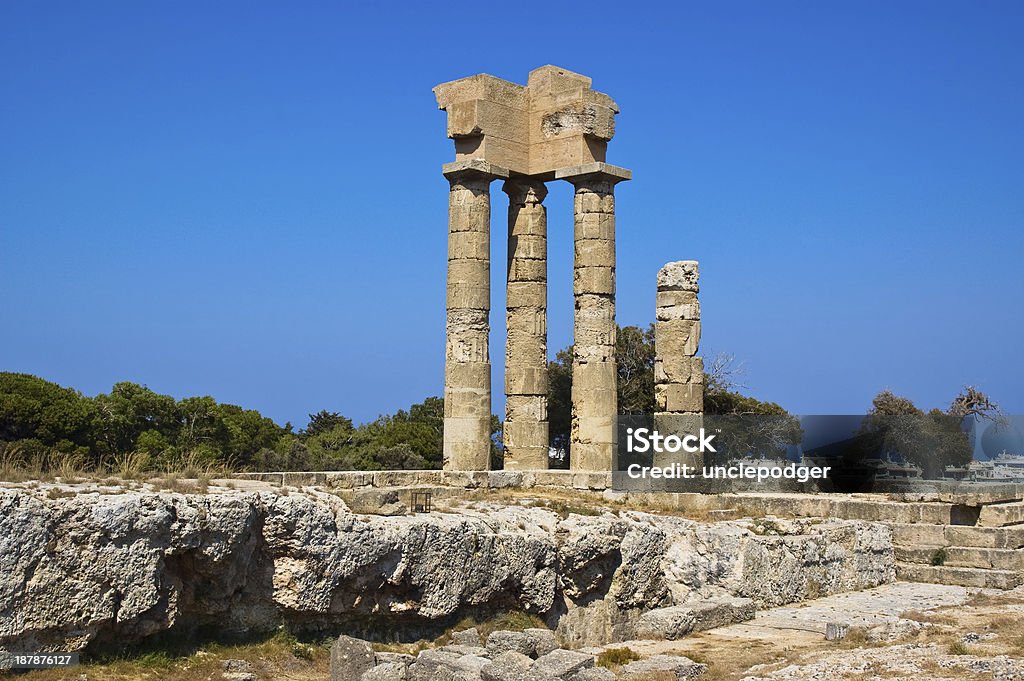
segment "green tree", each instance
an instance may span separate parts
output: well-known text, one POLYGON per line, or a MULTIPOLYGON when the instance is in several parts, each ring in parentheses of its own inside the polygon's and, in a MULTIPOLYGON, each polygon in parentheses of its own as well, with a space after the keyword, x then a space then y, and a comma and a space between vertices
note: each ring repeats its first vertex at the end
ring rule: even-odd
POLYGON ((342 426, 350 430, 354 427, 351 420, 336 412, 330 412, 326 410, 322 410, 314 414, 309 414, 309 423, 300 434, 305 437, 312 437, 329 431, 339 426, 342 426))
POLYGON ((0 372, 0 440, 7 441, 34 439, 45 445, 53 446, 63 442, 71 443, 77 446, 90 446, 92 438, 92 424, 94 409, 92 402, 77 391, 63 387, 30 374, 0 372))
MULTIPOLYGON (((140 436, 147 431, 153 431, 169 442, 176 439, 180 426, 178 406, 173 397, 158 394, 144 386, 129 382, 119 382, 113 386, 109 394, 102 394, 94 398, 95 412, 94 426, 96 438, 95 445, 101 454, 122 453, 136 450, 140 436)), ((156 441, 151 435, 147 440, 147 446, 154 446, 156 441)))
POLYGON ((908 398, 899 396, 888 390, 880 391, 872 401, 872 406, 860 429, 860 446, 856 456, 871 458, 881 455, 896 454, 921 467, 923 478, 941 478, 947 466, 965 466, 972 460, 973 452, 964 424, 964 418, 997 419, 1001 417, 998 407, 981 391, 971 386, 965 386, 946 410, 932 409, 925 413, 908 398))
POLYGON ((223 460, 237 466, 248 466, 252 461, 256 453, 264 449, 272 449, 287 432, 287 429, 277 425, 271 418, 265 417, 256 410, 246 410, 236 405, 220 404, 217 408, 217 414, 224 427, 224 431, 218 429, 219 434, 226 431, 227 439, 220 445, 220 455, 223 460))
MULTIPOLYGON (((782 454, 786 445, 798 443, 803 435, 798 420, 777 404, 758 400, 740 393, 734 379, 737 371, 730 356, 720 354, 712 363, 712 372, 705 374, 704 403, 706 416, 717 416, 720 423, 728 423, 730 448, 730 455, 743 456, 753 452, 775 455, 782 454)), ((617 361, 617 396, 620 414, 651 414, 655 413, 654 392, 655 333, 653 324, 644 329, 632 326, 618 328, 616 345, 617 361)), ((549 362, 549 424, 552 446, 568 449, 571 424, 572 345, 556 353, 555 361, 549 362)))

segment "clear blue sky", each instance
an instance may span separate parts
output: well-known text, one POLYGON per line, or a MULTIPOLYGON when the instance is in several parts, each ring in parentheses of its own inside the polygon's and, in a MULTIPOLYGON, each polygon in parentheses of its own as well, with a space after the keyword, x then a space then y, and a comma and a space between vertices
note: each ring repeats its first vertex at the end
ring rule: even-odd
MULTIPOLYGON (((1024 322, 1024 4, 1017 2, 433 3, 251 2, 45 2, 4 0, 0 13, 0 370, 27 371, 95 395, 123 379, 175 395, 206 394, 303 425, 309 412, 327 408, 363 421, 442 392, 447 188, 439 167, 454 156, 430 88, 480 71, 523 83, 529 70, 549 62, 588 75, 622 107, 608 159, 635 172, 618 190, 618 319, 622 325, 653 321, 655 273, 666 260, 701 260, 705 353, 729 351, 746 363, 749 392, 800 413, 862 412, 879 389, 889 387, 926 407, 946 405, 964 382, 978 384, 1011 412, 1024 412, 1024 322)), ((571 342, 571 191, 563 182, 549 193, 551 352, 571 342)), ((504 239, 493 242, 495 412, 502 412, 504 239)), ((494 233, 504 233, 505 197, 495 184, 494 233)))

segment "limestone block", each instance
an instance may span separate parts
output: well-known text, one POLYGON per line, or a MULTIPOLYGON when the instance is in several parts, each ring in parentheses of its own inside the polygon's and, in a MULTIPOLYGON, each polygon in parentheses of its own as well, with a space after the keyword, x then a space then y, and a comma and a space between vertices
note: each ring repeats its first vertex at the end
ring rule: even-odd
POLYGON ((476 159, 485 159, 491 163, 517 172, 528 167, 530 152, 529 146, 518 142, 497 137, 496 136, 468 136, 455 139, 456 160, 465 161, 476 159))
POLYGON ((549 435, 548 422, 514 422, 506 421, 504 429, 505 446, 506 470, 544 470, 548 467, 549 435), (509 466, 510 461, 516 465, 509 466))
POLYGON ((531 641, 529 636, 524 632, 502 631, 495 631, 488 636, 486 646, 488 651, 493 658, 508 651, 514 651, 527 656, 534 652, 534 646, 531 641))
POLYGON ((666 412, 703 412, 703 386, 699 384, 662 384, 655 386, 655 403, 658 411, 666 412))
POLYGON ((451 202, 448 223, 449 233, 482 232, 489 230, 490 217, 489 194, 476 195, 466 189, 458 192, 453 191, 451 197, 460 199, 461 203, 451 202))
MULTIPOLYGON (((575 217, 574 238, 580 239, 615 240, 615 219, 613 214, 598 212, 588 213, 578 213, 575 217)), ((583 195, 591 204, 602 204, 600 195, 589 193, 583 195)))
POLYGON ((489 260, 473 260, 461 258, 448 261, 448 285, 457 284, 472 287, 489 289, 490 277, 489 260))
POLYGON ((660 321, 655 323, 655 343, 658 356, 664 358, 675 356, 693 356, 698 351, 702 324, 698 321, 677 319, 670 321, 660 321))
POLYGON ((611 485, 611 472, 572 472, 572 486, 573 490, 588 490, 598 492, 604 490, 611 485))
POLYGON ((614 323, 614 299, 608 295, 585 294, 577 294, 574 299, 576 320, 599 321, 603 323, 614 323))
POLYGON ((529 106, 529 93, 527 87, 486 74, 479 74, 473 76, 443 83, 433 88, 439 108, 445 111, 454 104, 459 102, 479 100, 485 100, 503 103, 511 108, 521 110, 529 106))
POLYGON ((574 674, 584 669, 595 667, 595 661, 592 655, 564 649, 557 649, 537 659, 532 668, 534 673, 544 677, 567 680, 574 674))
POLYGON ((463 259, 478 260, 490 260, 490 241, 489 232, 483 231, 457 231, 448 233, 448 261, 463 259))
POLYGON ((547 308, 547 284, 543 281, 509 281, 507 286, 506 303, 508 308, 526 307, 547 308))
MULTIPOLYGON (((504 463, 506 470, 525 471, 544 471, 549 464, 549 449, 547 445, 539 446, 519 446, 513 451, 506 451, 504 463)), ((526 476, 517 487, 522 488, 532 488, 535 481, 526 476)))
POLYGON ((571 472, 567 470, 546 470, 542 471, 537 471, 534 475, 534 485, 542 487, 567 487, 567 481, 571 481, 571 472))
POLYGON ((574 471, 592 471, 611 470, 614 459, 614 446, 610 443, 603 443, 599 444, 573 441, 571 445, 570 458, 570 468, 574 471))
POLYGON ((452 640, 454 644, 465 646, 480 646, 483 642, 479 632, 475 627, 473 627, 462 631, 454 632, 452 635, 452 640))
POLYGON ((437 649, 429 649, 421 652, 414 663, 407 668, 407 681, 471 681, 480 678, 479 672, 474 672, 460 665, 463 657, 453 652, 449 652, 437 649))
POLYGON ((414 656, 409 654, 383 651, 379 651, 375 653, 375 660, 377 665, 392 663, 400 664, 407 667, 410 664, 415 660, 414 656))
POLYGON ((617 397, 614 382, 611 387, 586 387, 580 386, 574 381, 571 390, 572 402, 578 406, 577 411, 582 413, 606 415, 616 413, 617 405, 617 397))
POLYGON ((509 260, 520 258, 539 260, 546 260, 546 238, 542 236, 524 235, 510 235, 508 243, 508 256, 509 260))
POLYGON ((530 678, 529 672, 533 662, 529 657, 516 651, 507 651, 494 657, 490 664, 481 668, 481 681, 522 681, 530 678))
POLYGON ((615 441, 616 431, 616 417, 612 415, 575 415, 573 420, 578 432, 578 441, 593 443, 608 443, 615 441))
POLYGON ((650 639, 676 640, 692 632, 716 628, 753 619, 755 612, 753 600, 746 598, 718 598, 696 603, 673 606, 651 610, 641 615, 637 627, 636 635, 641 638, 650 639))
MULTIPOLYGON (((585 137, 581 129, 575 135, 546 138, 533 141, 530 146, 530 173, 536 175, 546 175, 559 169, 577 166, 595 162, 605 162, 607 143, 601 140, 585 137)), ((542 118, 541 125, 545 124, 542 118)))
POLYGON ((362 674, 372 668, 376 662, 373 649, 367 642, 347 636, 340 636, 331 647, 330 662, 330 681, 360 681, 362 674))
POLYGON ((573 365, 573 390, 610 390, 614 392, 617 380, 617 368, 615 362, 589 362, 573 365))
POLYGON ((659 291, 675 290, 684 291, 699 292, 699 268, 698 261, 688 260, 667 263, 659 272, 657 278, 657 287, 659 291))
POLYGON ((378 665, 364 672, 360 677, 361 681, 406 681, 407 677, 407 665, 394 662, 388 662, 378 665))
MULTIPOLYGON (((453 416, 445 418, 444 423, 445 439, 453 442, 472 443, 485 439, 489 444, 490 432, 490 419, 484 419, 480 417, 453 416)), ((485 466, 473 470, 486 470, 485 466)))
POLYGON ((448 310, 461 308, 488 309, 490 304, 490 292, 489 287, 480 287, 460 283, 448 285, 446 293, 446 306, 448 310))
POLYGON ((548 421, 548 396, 544 395, 509 395, 506 399, 506 418, 518 420, 548 421))
POLYGON ((526 421, 506 422, 504 432, 506 445, 514 447, 532 447, 543 446, 546 453, 548 445, 548 422, 526 421))
POLYGON ((535 259, 514 259, 509 263, 508 272, 508 279, 516 281, 526 281, 543 282, 547 281, 547 261, 535 259))
POLYGON ((986 527, 996 527, 1019 524, 1024 522, 1024 502, 1015 502, 983 505, 978 522, 978 525, 986 527))
POLYGON ((674 354, 669 354, 663 357, 656 357, 654 364, 655 383, 705 383, 703 358, 674 354))
POLYGON ((446 361, 453 366, 461 363, 484 364, 489 360, 487 340, 487 334, 473 331, 450 332, 446 345, 446 361))
MULTIPOLYGON (((579 195, 576 205, 577 211, 577 220, 576 224, 580 225, 579 218, 582 216, 594 213, 614 214, 614 202, 613 195, 602 195, 592 192, 584 192, 579 195)), ((607 237, 592 237, 586 238, 612 238, 611 236, 607 237)))
POLYGON ((557 640, 553 632, 547 629, 535 628, 526 628, 523 633, 527 635, 531 643, 533 650, 532 654, 538 657, 546 655, 559 647, 557 640))
POLYGON ((448 119, 448 138, 480 136, 485 133, 508 140, 528 140, 527 118, 522 115, 522 109, 513 105, 521 101, 520 97, 516 97, 502 102, 484 99, 476 99, 453 103, 447 107, 448 119))
POLYGON ((611 296, 615 294, 615 267, 586 267, 574 269, 574 291, 583 294, 595 294, 611 296))
POLYGON ((578 234, 574 241, 575 259, 576 268, 588 266, 610 267, 615 265, 615 239, 600 239, 580 238, 578 234))
POLYGON ((657 431, 663 435, 669 435, 673 434, 681 436, 699 433, 701 427, 703 427, 703 415, 699 413, 656 412, 654 424, 657 431))
POLYGON ((372 488, 354 492, 347 500, 347 504, 353 513, 362 514, 369 514, 389 516, 406 515, 409 509, 401 501, 398 490, 392 489, 376 489, 372 488))
POLYGON ((584 330, 583 332, 577 332, 576 336, 579 341, 573 346, 573 358, 575 363, 599 363, 615 361, 615 343, 595 343, 594 340, 612 340, 607 333, 597 334, 588 333, 584 330))
POLYGON ((695 662, 683 656, 671 655, 655 655, 648 658, 632 662, 622 667, 619 671, 619 678, 625 681, 636 681, 659 678, 674 679, 694 679, 704 675, 708 669, 707 665, 695 662))
MULTIPOLYGON (((454 416, 487 417, 490 412, 490 390, 488 386, 472 386, 468 387, 448 386, 445 390, 445 416, 454 416)), ((462 365, 466 366, 475 366, 490 372, 490 365, 462 365)))
POLYGON ((546 211, 543 207, 535 206, 528 209, 524 208, 514 215, 514 220, 510 218, 509 233, 510 236, 527 236, 546 237, 547 232, 546 211))
POLYGON ((487 440, 478 440, 462 441, 450 440, 447 435, 449 428, 448 423, 449 419, 445 419, 445 430, 446 434, 443 445, 443 460, 445 469, 467 471, 487 471, 490 466, 490 448, 489 431, 487 440))
POLYGON ((521 343, 526 344, 522 353, 517 352, 517 354, 532 355, 528 348, 543 349, 543 354, 546 361, 546 348, 547 316, 545 308, 529 307, 514 307, 506 311, 506 323, 510 334, 514 339, 513 345, 521 343))
POLYGON ((533 366, 506 366, 505 389, 506 394, 525 395, 546 395, 548 388, 548 376, 547 367, 533 366))
POLYGON ((686 290, 658 290, 656 294, 656 307, 673 307, 691 305, 698 302, 698 296, 697 292, 686 290))
POLYGON ((666 291, 658 291, 657 295, 656 318, 661 321, 676 319, 700 320, 700 306, 695 292, 689 291, 668 290, 666 291))

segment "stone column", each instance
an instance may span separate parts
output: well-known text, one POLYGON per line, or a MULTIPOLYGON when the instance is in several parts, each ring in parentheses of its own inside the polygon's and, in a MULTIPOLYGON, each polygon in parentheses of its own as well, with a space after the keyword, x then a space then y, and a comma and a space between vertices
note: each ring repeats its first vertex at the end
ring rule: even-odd
MULTIPOLYGON (((704 379, 703 360, 697 356, 701 331, 699 297, 699 267, 697 261, 679 261, 666 264, 657 275, 657 288, 655 338, 655 428, 664 435, 673 434, 681 435, 696 434, 702 425, 704 379)), ((699 466, 703 464, 701 454, 680 453, 655 455, 655 466, 663 466, 676 462, 699 466)))
POLYGON ((486 470, 490 468, 491 381, 488 343, 490 298, 490 201, 489 186, 494 176, 474 164, 456 163, 445 167, 445 175, 450 182, 449 213, 445 382, 443 465, 445 470, 486 470))
POLYGON ((609 471, 613 469, 616 438, 617 388, 615 301, 615 238, 614 185, 624 177, 601 172, 596 172, 567 178, 575 187, 574 214, 574 295, 575 301, 570 468, 583 471, 609 471))
POLYGON ((505 181, 503 188, 509 197, 508 236, 506 368, 505 372, 506 418, 504 426, 505 470, 535 470, 548 469, 549 430, 548 424, 547 327, 547 269, 546 210, 542 203, 547 193, 544 183, 532 178, 518 178, 505 181))

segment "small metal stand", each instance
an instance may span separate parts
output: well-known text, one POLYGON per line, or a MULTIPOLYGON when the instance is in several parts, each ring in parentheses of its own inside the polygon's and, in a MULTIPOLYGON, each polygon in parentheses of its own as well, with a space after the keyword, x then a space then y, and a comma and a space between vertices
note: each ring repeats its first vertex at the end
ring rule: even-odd
POLYGON ((413 491, 412 494, 411 505, 413 512, 419 512, 430 513, 432 509, 432 492, 428 491, 413 491))

